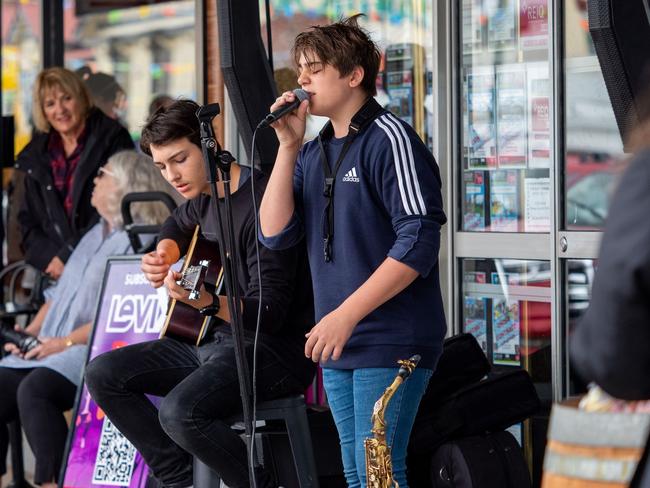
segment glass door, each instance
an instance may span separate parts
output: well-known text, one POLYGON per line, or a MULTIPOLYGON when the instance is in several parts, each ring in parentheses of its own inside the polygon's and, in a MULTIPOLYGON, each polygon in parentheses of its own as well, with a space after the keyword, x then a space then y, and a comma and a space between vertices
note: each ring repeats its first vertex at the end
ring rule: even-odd
POLYGON ((450 141, 448 170, 450 214, 449 265, 453 306, 449 317, 457 332, 474 333, 497 372, 519 367, 529 371, 544 407, 542 412, 523 427, 523 442, 532 467, 534 483, 539 483, 548 415, 552 403, 584 391, 584 382, 573 373, 568 352, 570 334, 589 304, 601 237, 612 193, 626 165, 626 157, 588 27, 586 0, 461 0, 439 8, 441 30, 437 39, 450 45, 441 47, 439 57, 450 55, 447 68, 449 88, 446 131, 438 133, 450 141))
POLYGON ((511 428, 522 445, 535 479, 539 480, 548 413, 557 393, 561 369, 558 365, 557 329, 556 264, 553 246, 556 217, 554 198, 556 159, 553 128, 554 92, 553 88, 554 48, 550 0, 463 0, 450 3, 452 95, 451 103, 452 179, 452 259, 454 303, 453 322, 458 332, 470 332, 477 338, 497 374, 523 367, 530 374, 543 405, 543 411, 529 421, 511 428))
MULTIPOLYGON (((586 2, 582 0, 565 0, 561 20, 562 31, 561 68, 557 74, 557 82, 564 92, 563 106, 558 107, 558 118, 560 122, 556 128, 558 140, 557 154, 561 162, 557 203, 560 215, 558 237, 558 280, 561 285, 556 294, 562 306, 562 339, 567 345, 572 331, 589 305, 594 274, 597 267, 599 246, 612 194, 627 163, 621 138, 588 27, 586 2)), ((567 364, 563 397, 584 393, 585 383, 574 374, 567 349, 564 359, 567 364)))

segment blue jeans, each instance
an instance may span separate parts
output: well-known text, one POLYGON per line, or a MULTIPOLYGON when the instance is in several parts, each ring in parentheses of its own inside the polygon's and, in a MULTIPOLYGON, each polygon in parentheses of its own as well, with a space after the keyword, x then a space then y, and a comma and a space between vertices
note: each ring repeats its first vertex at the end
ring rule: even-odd
MULTIPOLYGON (((328 400, 339 434, 345 478, 349 488, 366 488, 365 454, 364 439, 372 436, 371 429, 371 418, 374 404, 396 377, 398 368, 366 368, 351 370, 344 370, 325 368, 322 373, 328 400)), ((391 449, 391 453, 394 479, 401 488, 408 488, 406 477, 406 454, 410 434, 421 398, 425 391, 433 371, 428 369, 415 369, 412 374, 397 390, 391 399, 385 412, 386 430, 386 440, 391 449)))

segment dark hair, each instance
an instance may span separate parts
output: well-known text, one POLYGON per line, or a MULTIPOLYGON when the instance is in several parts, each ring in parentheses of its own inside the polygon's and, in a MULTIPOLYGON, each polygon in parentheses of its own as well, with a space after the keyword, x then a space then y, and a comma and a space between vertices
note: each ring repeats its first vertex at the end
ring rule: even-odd
POLYGON ((192 143, 201 148, 199 121, 196 116, 196 112, 200 107, 197 103, 191 100, 177 100, 167 106, 161 107, 150 117, 142 130, 140 142, 140 146, 143 152, 151 156, 150 145, 162 146, 185 137, 192 143))
POLYGON ((292 56, 296 65, 298 65, 301 54, 309 61, 311 56, 317 56, 318 60, 336 68, 343 77, 350 74, 356 66, 361 66, 365 72, 361 85, 368 95, 376 95, 376 79, 379 69, 381 58, 380 50, 370 37, 367 31, 359 27, 357 19, 364 14, 358 14, 326 26, 312 26, 310 30, 301 33, 295 38, 292 50, 292 56))
POLYGON ((162 107, 167 106, 174 102, 175 99, 168 95, 164 94, 159 94, 152 99, 149 106, 148 113, 150 117, 158 111, 162 107))
POLYGON ((124 92, 124 90, 117 81, 114 76, 102 72, 90 73, 82 72, 82 78, 85 82, 88 89, 94 100, 102 100, 106 102, 114 102, 120 92, 124 92))

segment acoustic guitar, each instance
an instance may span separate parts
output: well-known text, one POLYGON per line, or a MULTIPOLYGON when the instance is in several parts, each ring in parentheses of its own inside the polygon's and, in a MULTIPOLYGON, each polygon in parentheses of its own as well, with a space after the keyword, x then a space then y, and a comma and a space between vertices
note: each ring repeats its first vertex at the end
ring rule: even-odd
MULTIPOLYGON (((200 288, 205 283, 213 285, 217 295, 220 291, 223 284, 223 272, 216 243, 208 241, 199 237, 199 226, 197 226, 185 258, 181 273, 181 278, 176 282, 190 292, 189 300, 197 300, 200 296, 200 288)), ((200 314, 198 309, 172 298, 165 322, 159 337, 167 337, 198 346, 205 334, 210 317, 200 314)))

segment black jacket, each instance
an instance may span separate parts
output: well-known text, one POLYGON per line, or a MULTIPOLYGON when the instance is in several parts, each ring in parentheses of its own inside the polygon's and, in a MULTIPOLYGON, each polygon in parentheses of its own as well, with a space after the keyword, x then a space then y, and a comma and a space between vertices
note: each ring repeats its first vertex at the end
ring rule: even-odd
MULTIPOLYGON (((650 149, 636 156, 627 170, 612 201, 605 229, 589 308, 570 339, 573 363, 584 380, 593 381, 614 397, 630 400, 650 399, 650 221, 648 217, 650 205, 650 149)), ((650 470, 642 484, 635 483, 631 486, 650 487, 650 470)))
POLYGON ((61 198, 54 185, 48 148, 48 133, 37 133, 17 157, 16 168, 25 173, 24 184, 24 199, 20 204, 18 218, 22 235, 22 245, 26 261, 39 269, 44 270, 55 255, 65 263, 75 246, 86 230, 98 221, 98 214, 90 203, 93 186, 92 181, 96 174, 98 167, 106 163, 107 159, 116 152, 126 149, 134 149, 134 145, 127 130, 118 123, 103 114, 99 109, 93 108, 86 121, 87 139, 80 160, 76 169, 72 189, 72 218, 68 218, 61 198))
MULTIPOLYGON (((238 255, 237 281, 243 304, 242 318, 245 338, 252 339, 256 328, 259 298, 261 293, 260 343, 300 379, 307 386, 312 379, 315 371, 315 364, 304 355, 305 335, 314 325, 313 295, 306 250, 304 241, 283 251, 273 251, 258 243, 251 197, 251 177, 240 180, 240 185, 231 200, 234 232, 234 240, 238 255), (256 248, 259 249, 261 284, 258 280, 256 248)), ((200 195, 177 208, 164 224, 159 235, 160 240, 167 238, 174 240, 179 246, 182 256, 186 253, 196 225, 200 225, 202 236, 209 241, 219 243, 217 220, 208 195, 200 195)), ((260 202, 268 179, 256 170, 253 174, 255 179, 256 200, 260 202)), ((219 327, 222 332, 229 333, 231 328, 227 325, 219 327)))

